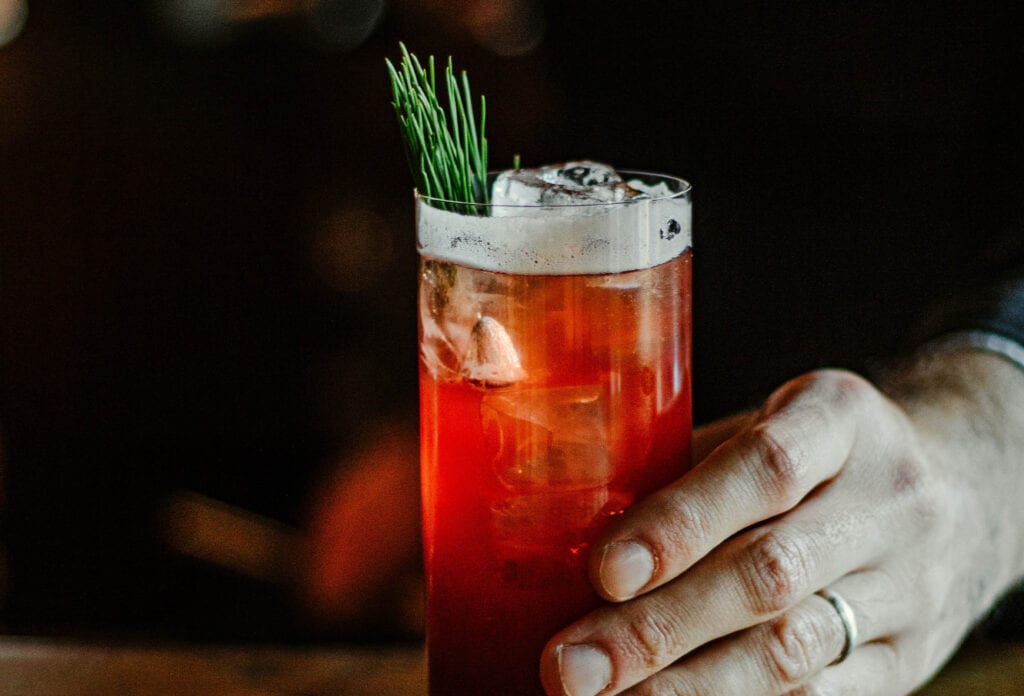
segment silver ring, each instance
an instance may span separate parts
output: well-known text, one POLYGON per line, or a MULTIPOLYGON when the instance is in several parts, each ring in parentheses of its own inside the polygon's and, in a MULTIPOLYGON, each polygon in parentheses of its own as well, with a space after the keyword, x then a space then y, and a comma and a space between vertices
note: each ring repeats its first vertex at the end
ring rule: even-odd
POLYGON ((828 602, 836 611, 843 625, 845 634, 845 642, 841 652, 835 661, 830 664, 834 665, 843 662, 849 655, 857 644, 858 634, 856 620, 851 607, 841 596, 827 588, 823 588, 815 593, 828 602))

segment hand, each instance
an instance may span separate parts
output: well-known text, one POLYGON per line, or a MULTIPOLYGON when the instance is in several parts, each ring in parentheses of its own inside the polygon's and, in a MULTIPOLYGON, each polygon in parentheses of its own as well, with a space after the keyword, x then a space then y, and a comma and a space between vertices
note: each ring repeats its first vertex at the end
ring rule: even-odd
POLYGON ((676 483, 638 504, 602 535, 590 560, 591 579, 600 594, 611 602, 553 637, 540 660, 542 680, 549 694, 660 694, 907 693, 931 676, 1000 593, 1024 572, 1018 530, 1021 467, 1024 376, 1006 361, 979 353, 959 353, 909 372, 894 400, 858 376, 840 371, 815 372, 787 383, 758 412, 695 433, 696 467, 676 483), (815 592, 827 587, 849 602, 859 633, 848 657, 837 665, 847 634, 835 608, 815 592))

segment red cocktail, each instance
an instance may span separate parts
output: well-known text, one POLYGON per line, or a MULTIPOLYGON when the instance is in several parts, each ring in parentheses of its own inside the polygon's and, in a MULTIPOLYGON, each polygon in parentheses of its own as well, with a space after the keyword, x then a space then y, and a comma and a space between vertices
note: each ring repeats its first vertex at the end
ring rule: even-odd
POLYGON ((480 218, 435 209, 427 199, 418 199, 420 253, 420 366, 422 471, 425 557, 428 593, 427 635, 431 694, 541 694, 538 659, 545 642, 556 632, 600 603, 585 574, 589 544, 606 523, 641 497, 679 477, 689 465, 691 426, 690 391, 690 304, 691 264, 688 186, 677 179, 647 176, 668 183, 658 194, 606 204, 493 209, 480 218))

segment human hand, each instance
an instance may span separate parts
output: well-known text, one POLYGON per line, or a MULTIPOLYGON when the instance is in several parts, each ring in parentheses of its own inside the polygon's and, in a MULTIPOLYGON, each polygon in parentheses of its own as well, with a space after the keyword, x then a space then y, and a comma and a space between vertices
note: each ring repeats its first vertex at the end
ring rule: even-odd
POLYGON ((541 677, 549 694, 658 694, 907 693, 931 676, 1000 593, 1024 571, 1016 516, 1020 496, 1024 375, 998 358, 978 353, 962 353, 915 371, 892 400, 857 375, 837 371, 815 372, 787 383, 757 413, 695 432, 695 468, 679 481, 638 504, 602 535, 590 560, 590 574, 597 591, 611 602, 559 633, 547 644, 541 660, 541 677), (836 609, 815 592, 826 587, 846 600, 855 618, 855 645, 840 663, 848 634, 836 609))

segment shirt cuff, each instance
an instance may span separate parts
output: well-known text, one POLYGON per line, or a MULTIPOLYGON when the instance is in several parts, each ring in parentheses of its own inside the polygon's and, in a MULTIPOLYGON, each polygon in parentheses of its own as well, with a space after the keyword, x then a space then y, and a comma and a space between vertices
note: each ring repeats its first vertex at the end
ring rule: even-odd
POLYGON ((979 350, 1000 356, 1024 371, 1024 345, 1015 340, 993 332, 975 330, 959 331, 944 335, 931 340, 924 347, 927 353, 939 353, 957 350, 979 350))

